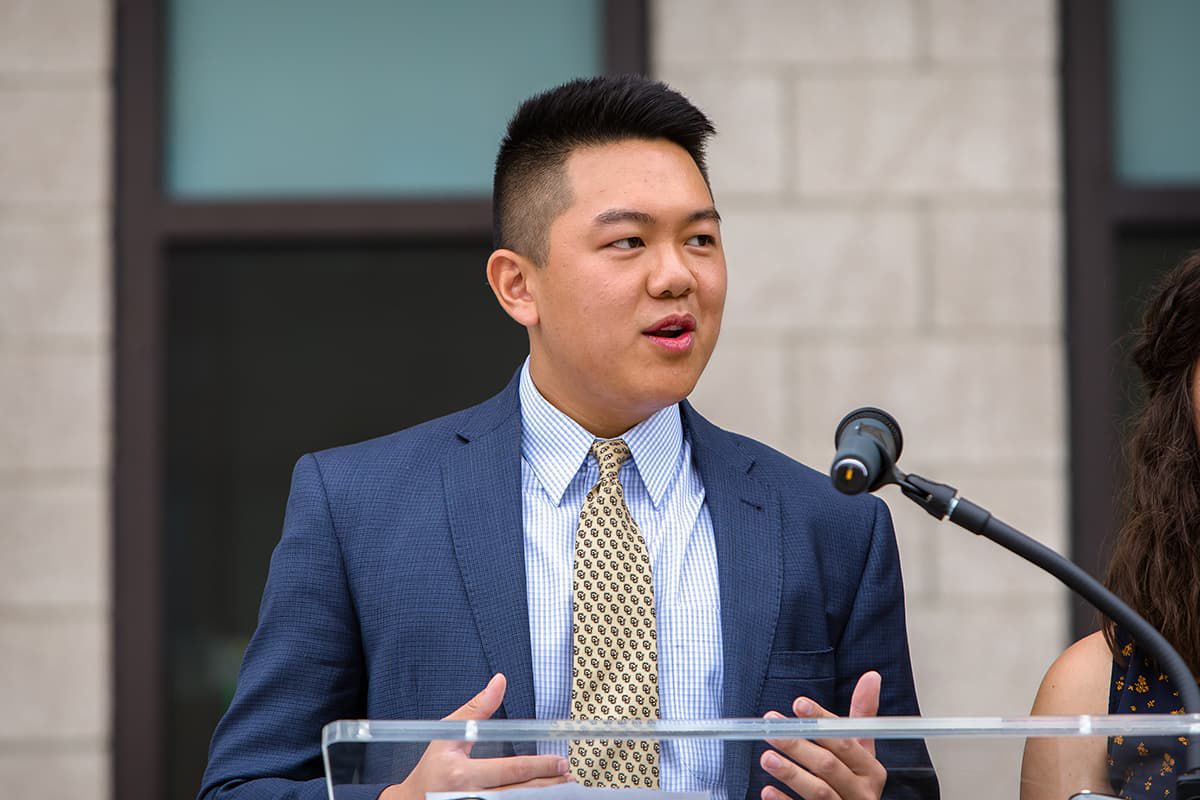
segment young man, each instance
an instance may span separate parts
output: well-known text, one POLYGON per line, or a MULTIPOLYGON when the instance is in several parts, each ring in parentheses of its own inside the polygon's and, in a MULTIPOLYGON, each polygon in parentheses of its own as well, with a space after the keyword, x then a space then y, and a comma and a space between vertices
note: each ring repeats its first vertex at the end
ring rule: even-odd
MULTIPOLYGON (((511 122, 497 160, 494 199, 496 249, 487 263, 488 280, 502 308, 529 332, 530 357, 505 391, 478 407, 377 440, 305 457, 297 464, 282 541, 274 554, 257 631, 247 651, 236 697, 215 735, 201 797, 320 797, 319 729, 336 718, 707 718, 794 714, 918 715, 908 655, 897 550, 887 509, 878 499, 841 497, 823 476, 756 442, 713 427, 685 402, 717 343, 727 282, 719 219, 707 182, 703 150, 713 126, 689 101, 663 85, 638 77, 578 80, 526 101, 511 122)), ((387 800, 424 797, 424 792, 563 782, 709 790, 718 798, 810 796, 936 797, 936 784, 922 743, 833 740, 691 743, 516 746, 513 756, 472 760, 461 745, 436 742, 395 775, 402 783, 369 789, 387 800)))

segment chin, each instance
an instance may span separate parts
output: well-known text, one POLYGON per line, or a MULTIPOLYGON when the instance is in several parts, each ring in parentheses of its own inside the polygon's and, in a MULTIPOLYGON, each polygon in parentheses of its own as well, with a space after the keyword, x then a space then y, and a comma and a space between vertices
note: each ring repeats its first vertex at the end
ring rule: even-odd
POLYGON ((664 381, 652 387, 646 387, 642 394, 647 400, 646 407, 651 409, 651 414, 661 409, 679 402, 687 398, 694 388, 698 380, 698 376, 681 377, 676 380, 664 381))

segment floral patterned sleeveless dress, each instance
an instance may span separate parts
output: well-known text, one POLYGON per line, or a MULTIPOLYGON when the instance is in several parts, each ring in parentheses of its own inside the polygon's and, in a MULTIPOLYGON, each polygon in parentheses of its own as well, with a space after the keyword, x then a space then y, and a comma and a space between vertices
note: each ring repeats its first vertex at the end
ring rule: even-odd
MULTIPOLYGON (((1129 800, 1173 798, 1176 775, 1184 768, 1187 737, 1156 737, 1138 738, 1117 736, 1108 738, 1109 777, 1115 793, 1129 800)), ((1122 645, 1121 654, 1127 662, 1124 667, 1114 660, 1109 696, 1109 713, 1170 714, 1183 713, 1183 705, 1178 691, 1173 689, 1168 676, 1159 669, 1153 659, 1137 647, 1128 635, 1118 628, 1116 641, 1122 645)))

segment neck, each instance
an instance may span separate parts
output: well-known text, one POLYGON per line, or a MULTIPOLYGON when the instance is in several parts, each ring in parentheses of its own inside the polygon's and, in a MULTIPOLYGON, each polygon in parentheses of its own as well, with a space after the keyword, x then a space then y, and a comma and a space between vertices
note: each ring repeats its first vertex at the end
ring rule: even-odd
POLYGON ((543 396, 551 405, 571 419, 596 438, 609 439, 620 437, 651 415, 627 418, 616 415, 599 413, 573 405, 543 391, 538 387, 543 396))
POLYGON ((607 439, 619 437, 660 410, 652 409, 645 413, 630 412, 622 413, 611 408, 600 409, 579 402, 568 394, 560 391, 549 381, 541 380, 532 362, 530 368, 530 377, 535 388, 549 404, 572 420, 596 438, 607 439))

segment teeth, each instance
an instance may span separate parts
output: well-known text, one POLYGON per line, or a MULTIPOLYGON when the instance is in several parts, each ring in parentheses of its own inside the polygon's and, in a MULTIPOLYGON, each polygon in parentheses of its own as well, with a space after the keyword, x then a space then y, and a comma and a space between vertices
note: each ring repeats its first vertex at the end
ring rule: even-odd
POLYGON ((673 338, 677 338, 685 333, 689 333, 691 329, 678 324, 661 327, 647 332, 650 335, 673 338))

